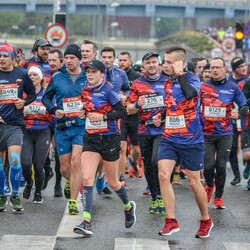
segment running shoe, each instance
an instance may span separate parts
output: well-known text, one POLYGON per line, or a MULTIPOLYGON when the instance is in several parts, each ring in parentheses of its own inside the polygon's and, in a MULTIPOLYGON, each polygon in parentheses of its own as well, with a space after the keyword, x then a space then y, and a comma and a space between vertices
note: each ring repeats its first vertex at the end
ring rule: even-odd
POLYGON ((26 183, 26 181, 24 177, 22 176, 21 178, 20 187, 24 187, 26 183))
POLYGON ((230 182, 231 185, 236 186, 240 186, 241 184, 241 179, 239 178, 234 178, 234 180, 230 182))
POLYGON ((158 234, 163 236, 167 235, 171 235, 173 233, 180 231, 178 223, 176 219, 171 219, 167 217, 165 219, 165 224, 164 228, 161 229, 158 233, 158 234))
POLYGON ((74 230, 74 233, 83 235, 88 236, 94 235, 93 234, 93 233, 91 229, 91 225, 90 222, 89 222, 85 220, 79 225, 74 227, 73 232, 74 230))
POLYGON ((151 195, 150 188, 149 190, 148 185, 144 191, 143 190, 143 195, 151 195))
POLYGON ((62 189, 61 186, 55 186, 54 191, 54 197, 63 197, 62 189))
POLYGON ((96 187, 97 193, 100 193, 98 194, 102 193, 102 192, 104 188, 104 174, 103 177, 101 177, 97 176, 96 181, 96 187))
POLYGON ((205 238, 209 237, 211 230, 212 229, 214 224, 213 223, 211 218, 209 215, 209 220, 200 220, 200 227, 198 231, 195 236, 197 238, 205 238))
POLYGON ((24 189, 23 194, 23 198, 28 199, 29 199, 33 184, 33 182, 32 180, 30 184, 27 183, 24 189))
POLYGON ((77 208, 76 201, 70 200, 69 203, 68 207, 69 209, 69 215, 78 215, 79 213, 78 209, 77 208))
POLYGON ((214 201, 214 207, 217 209, 224 209, 227 207, 225 207, 221 198, 215 198, 214 201))
POLYGON ((0 195, 0 212, 2 212, 6 211, 7 199, 6 195, 2 195, 1 197, 0 195))
POLYGON ((132 178, 133 177, 134 177, 132 170, 132 166, 129 167, 128 176, 132 178))
POLYGON ((214 190, 215 186, 215 185, 214 183, 213 187, 210 187, 206 184, 204 188, 206 192, 207 196, 207 200, 209 204, 211 202, 212 194, 214 190))
POLYGON ((248 191, 250 190, 250 179, 249 179, 246 187, 245 190, 248 191))
POLYGON ((124 176, 120 176, 119 180, 123 186, 127 189, 127 184, 126 180, 124 176))
POLYGON ((64 195, 66 199, 70 199, 70 183, 67 179, 66 181, 66 184, 64 190, 64 195))
POLYGON ((180 174, 175 172, 173 176, 173 178, 172 183, 178 185, 180 184, 180 179, 179 181, 180 175, 180 174))
POLYGON ((166 214, 166 212, 164 204, 162 198, 157 198, 158 206, 159 215, 160 214, 166 214))
POLYGON ((105 181, 103 191, 105 194, 111 194, 112 192, 112 190, 108 183, 108 181, 105 181))
POLYGON ((130 210, 126 211, 127 210, 124 210, 125 214, 125 227, 127 228, 131 228, 136 222, 136 203, 134 201, 130 201, 131 205, 131 206, 130 210))
POLYGON ((4 189, 6 195, 10 195, 11 193, 11 189, 9 185, 7 184, 5 184, 4 189))
POLYGON ((180 169, 180 177, 183 179, 187 179, 186 170, 184 169, 180 169))
POLYGON ((144 175, 142 167, 139 166, 139 174, 138 178, 143 178, 144 176, 144 175))
MULTIPOLYGON (((130 157, 128 157, 130 165, 130 170, 131 170, 134 177, 141 178, 139 177, 140 175, 140 169, 137 163, 138 162, 133 162, 132 158, 130 157)), ((129 175, 130 177, 130 174, 129 175)))
POLYGON ((44 202, 43 201, 42 197, 41 192, 38 192, 34 194, 33 204, 34 203, 40 204, 44 202))
POLYGON ((25 210, 23 208, 23 204, 22 206, 19 196, 14 195, 12 196, 11 194, 10 201, 10 202, 13 207, 13 211, 17 212, 25 210))
POLYGON ((149 209, 149 213, 148 211, 149 214, 154 214, 158 213, 158 207, 157 200, 156 199, 152 199, 151 201, 151 205, 149 209))
POLYGON ((53 176, 54 176, 54 174, 51 167, 50 168, 50 169, 48 173, 46 174, 45 175, 44 183, 43 185, 43 189, 44 191, 47 187, 48 183, 53 176))
POLYGON ((243 171, 243 175, 244 179, 248 179, 250 174, 250 167, 247 163, 243 171))

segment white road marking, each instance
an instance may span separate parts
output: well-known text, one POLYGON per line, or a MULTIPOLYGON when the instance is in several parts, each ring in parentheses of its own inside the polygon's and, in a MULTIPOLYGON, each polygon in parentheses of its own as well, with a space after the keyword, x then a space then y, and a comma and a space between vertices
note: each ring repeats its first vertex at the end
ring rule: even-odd
POLYGON ((246 243, 232 242, 225 242, 223 243, 227 250, 249 250, 250 248, 250 243, 246 243))

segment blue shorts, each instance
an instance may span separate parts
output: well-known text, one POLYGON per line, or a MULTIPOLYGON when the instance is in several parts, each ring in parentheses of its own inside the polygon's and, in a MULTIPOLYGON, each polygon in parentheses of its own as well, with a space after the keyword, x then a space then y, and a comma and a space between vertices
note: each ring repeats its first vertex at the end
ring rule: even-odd
POLYGON ((158 161, 165 159, 178 161, 179 157, 180 159, 181 157, 184 168, 185 168, 191 171, 195 171, 202 170, 204 167, 204 147, 203 143, 191 144, 190 145, 186 144, 180 144, 172 142, 170 142, 163 138, 161 141, 159 148, 158 155, 158 161))
POLYGON ((72 145, 79 145, 83 146, 83 137, 85 133, 85 126, 72 126, 64 130, 57 130, 55 126, 55 139, 58 155, 64 155, 68 153, 72 152, 72 145))

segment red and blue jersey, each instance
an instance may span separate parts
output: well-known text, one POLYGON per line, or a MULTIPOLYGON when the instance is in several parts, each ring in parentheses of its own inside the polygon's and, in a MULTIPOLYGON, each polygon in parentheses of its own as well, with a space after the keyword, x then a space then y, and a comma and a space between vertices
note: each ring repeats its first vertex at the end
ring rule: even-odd
POLYGON ((30 130, 39 129, 44 129, 48 128, 53 121, 53 115, 48 114, 45 107, 42 103, 42 98, 44 91, 44 90, 42 87, 41 90, 37 93, 37 97, 35 101, 30 104, 26 106, 25 105, 24 111, 25 117, 26 129, 30 130))
POLYGON ((200 82, 199 77, 189 72, 185 74, 187 80, 191 86, 195 88, 198 95, 189 100, 186 99, 182 91, 178 78, 174 80, 167 79, 164 84, 166 95, 164 102, 167 109, 165 126, 163 134, 163 140, 165 140, 181 144, 192 144, 203 143, 204 139, 200 122, 199 114, 200 110, 200 100, 199 96, 200 90, 200 82))
MULTIPOLYGON (((116 110, 112 107, 121 101, 120 100, 120 99, 115 91, 109 84, 105 83, 104 84, 95 90, 91 91, 86 87, 83 88, 82 93, 81 99, 83 103, 83 105, 87 113, 92 112, 96 112, 101 114, 106 113, 114 112, 116 110)), ((90 133, 90 132, 90 130, 94 131, 92 133, 105 135, 109 135, 118 133, 117 121, 115 120, 104 122, 103 121, 99 122, 92 123, 93 127, 89 129, 88 130, 87 126, 89 123, 86 119, 86 131, 90 133), (95 125, 97 125, 96 128, 95 127, 94 129, 95 125), (102 132, 97 132, 100 131, 102 132)))
POLYGON ((17 98, 23 99, 23 93, 30 94, 34 94, 35 92, 35 88, 32 82, 27 73, 26 73, 22 70, 18 68, 14 68, 13 70, 8 72, 2 71, 0 69, 0 84, 3 84, 5 89, 0 94, 0 115, 4 121, 8 124, 15 123, 19 121, 24 120, 23 108, 21 109, 17 109, 15 105, 13 99, 19 97, 17 98))
POLYGON ((163 130, 163 126, 159 127, 158 127, 147 125, 146 126, 147 122, 152 121, 153 117, 157 114, 162 110, 164 106, 163 101, 165 99, 164 82, 167 78, 165 75, 160 75, 159 79, 155 80, 156 81, 148 79, 147 75, 146 74, 143 76, 141 76, 134 81, 133 81, 129 94, 127 101, 127 102, 132 103, 136 103, 134 102, 138 101, 139 97, 144 95, 148 100, 148 101, 152 101, 151 104, 157 97, 158 101, 161 97, 162 99, 162 107, 156 108, 158 109, 152 108, 148 108, 140 107, 139 112, 139 117, 141 121, 139 124, 138 133, 140 135, 157 135, 162 134, 163 130))
POLYGON ((244 106, 248 102, 240 89, 236 84, 229 80, 227 80, 226 83, 218 86, 211 83, 211 81, 208 81, 201 84, 201 103, 202 107, 201 118, 203 127, 203 131, 205 136, 222 136, 229 135, 233 134, 231 111, 233 107, 234 102, 240 107, 244 106))

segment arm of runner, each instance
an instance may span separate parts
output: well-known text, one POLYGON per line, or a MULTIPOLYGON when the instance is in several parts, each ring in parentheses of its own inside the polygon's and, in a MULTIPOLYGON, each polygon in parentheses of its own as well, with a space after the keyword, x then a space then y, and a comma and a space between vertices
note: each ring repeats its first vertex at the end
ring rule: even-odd
POLYGON ((161 119, 162 121, 161 113, 159 113, 154 116, 153 117, 153 121, 156 127, 160 127, 161 125, 161 119))
POLYGON ((46 90, 42 98, 42 102, 46 108, 47 112, 50 114, 55 114, 55 113, 58 108, 54 105, 52 101, 55 95, 55 91, 53 82, 53 78, 52 77, 47 88, 46 89, 46 90))
POLYGON ((56 108, 55 113, 56 118, 61 119, 62 119, 65 114, 65 112, 63 110, 57 109, 56 108))
POLYGON ((80 108, 77 112, 77 114, 80 119, 84 119, 85 115, 85 110, 82 108, 80 108))
POLYGON ((138 100, 139 101, 137 101, 134 103, 128 103, 127 109, 129 114, 136 114, 138 112, 139 108, 145 104, 145 96, 140 96, 138 100))
POLYGON ((36 93, 30 93, 32 94, 27 94, 26 98, 24 99, 25 103, 24 106, 26 106, 30 104, 34 101, 35 101, 37 96, 36 93))
POLYGON ((22 109, 24 107, 25 101, 25 100, 19 98, 15 98, 14 101, 14 103, 17 109, 22 109))

